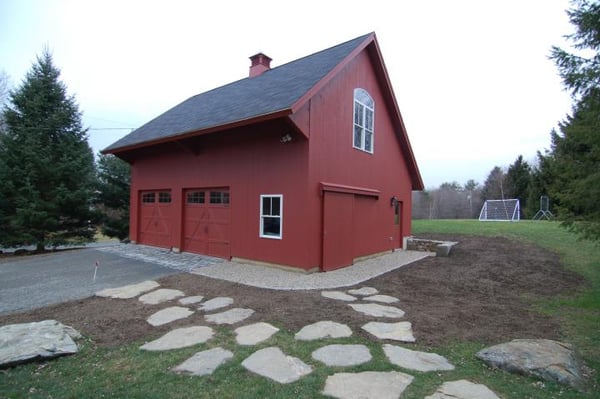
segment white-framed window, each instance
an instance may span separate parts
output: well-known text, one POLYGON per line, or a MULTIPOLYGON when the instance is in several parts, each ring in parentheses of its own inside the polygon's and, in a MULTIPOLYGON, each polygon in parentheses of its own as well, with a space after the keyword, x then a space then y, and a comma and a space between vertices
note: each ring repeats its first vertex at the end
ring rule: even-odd
POLYGON ((283 203, 283 195, 260 195, 260 237, 265 238, 278 239, 282 239, 282 225, 283 203))
POLYGON ((374 127, 374 101, 367 91, 361 88, 355 88, 354 91, 353 141, 353 147, 366 152, 373 153, 374 127))

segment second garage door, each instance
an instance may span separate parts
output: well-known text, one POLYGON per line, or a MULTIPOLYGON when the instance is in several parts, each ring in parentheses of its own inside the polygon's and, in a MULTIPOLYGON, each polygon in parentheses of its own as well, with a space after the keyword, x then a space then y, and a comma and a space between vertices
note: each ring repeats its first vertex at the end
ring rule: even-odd
POLYGON ((209 188, 187 189, 184 194, 184 231, 183 250, 191 252, 230 259, 230 196, 228 188, 209 188))

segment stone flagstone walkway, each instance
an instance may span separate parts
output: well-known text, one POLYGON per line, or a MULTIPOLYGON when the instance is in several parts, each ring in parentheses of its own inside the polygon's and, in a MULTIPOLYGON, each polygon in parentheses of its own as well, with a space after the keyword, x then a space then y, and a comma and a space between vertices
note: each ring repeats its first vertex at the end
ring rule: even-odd
MULTIPOLYGON (((148 282, 98 292, 98 296, 114 298, 137 298, 145 304, 159 304, 175 300, 182 306, 172 306, 159 310, 146 319, 151 326, 164 325, 187 317, 196 312, 216 312, 205 314, 204 318, 207 323, 219 325, 234 325, 242 322, 253 314, 254 310, 246 308, 230 308, 235 302, 234 298, 223 297, 211 298, 205 301, 203 295, 187 296, 181 291, 160 287, 156 282, 148 282)), ((312 365, 299 358, 288 355, 276 346, 259 349, 242 361, 241 365, 249 371, 282 384, 293 383, 312 373, 315 367, 349 367, 368 364, 373 358, 367 346, 360 344, 329 344, 316 349, 311 354, 312 365)), ((322 296, 333 300, 346 301, 351 308, 364 315, 392 321, 367 322, 361 327, 378 340, 392 340, 400 342, 416 342, 409 321, 397 321, 405 316, 404 312, 393 304, 400 302, 397 298, 379 293, 377 289, 370 287, 362 287, 345 291, 322 291, 322 296)), ((324 395, 342 399, 372 399, 398 398, 416 377, 399 371, 379 372, 374 370, 355 373, 336 373, 328 377, 322 391, 324 395)), ((455 369, 453 364, 439 354, 416 351, 390 344, 383 344, 382 349, 390 364, 409 370, 420 372, 441 372, 455 369)), ((161 337, 140 347, 141 350, 154 351, 172 350, 210 342, 214 335, 214 330, 208 326, 191 326, 172 330, 161 337)), ((220 347, 216 347, 198 352, 180 364, 172 367, 171 371, 198 376, 210 375, 219 367, 234 358, 234 353, 220 347)), ((464 380, 446 382, 425 399, 464 398, 500 399, 496 394, 483 385, 464 380)), ((353 332, 347 325, 330 320, 325 320, 305 326, 294 335, 297 341, 307 341, 351 337, 353 332)), ((280 330, 264 321, 237 327, 235 331, 237 345, 256 345, 268 341, 280 330)))

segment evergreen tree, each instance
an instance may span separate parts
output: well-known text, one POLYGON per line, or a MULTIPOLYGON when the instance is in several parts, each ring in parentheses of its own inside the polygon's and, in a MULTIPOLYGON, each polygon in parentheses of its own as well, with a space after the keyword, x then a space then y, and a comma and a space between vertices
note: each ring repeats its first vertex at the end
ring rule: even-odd
POLYGON ((569 53, 557 47, 553 48, 551 57, 555 62, 565 85, 571 92, 576 102, 572 115, 560 124, 560 134, 553 132, 551 136, 551 151, 545 156, 548 172, 553 178, 549 185, 550 196, 557 201, 558 215, 565 225, 587 238, 600 240, 600 162, 600 5, 597 1, 579 0, 573 2, 574 7, 568 11, 570 21, 576 28, 576 32, 569 37, 579 54, 590 54, 589 57, 569 53))
POLYGON ((562 135, 554 133, 551 137, 552 142, 551 153, 546 160, 553 179, 549 186, 550 195, 557 200, 557 213, 566 226, 579 233, 585 238, 600 239, 600 97, 592 92, 588 96, 580 100, 572 116, 559 125, 562 135))
POLYGON ((525 215, 531 182, 531 168, 527 162, 523 160, 522 155, 519 155, 513 164, 510 165, 506 174, 506 183, 505 194, 506 198, 515 198, 520 200, 521 217, 525 216, 525 215))
POLYGON ((503 170, 499 166, 495 166, 490 172, 487 177, 482 190, 482 200, 497 200, 507 198, 504 193, 505 179, 505 174, 503 170))
POLYGON ((104 215, 102 233, 110 237, 115 237, 121 240, 125 240, 129 235, 130 165, 113 155, 100 155, 98 162, 98 203, 102 208, 104 215))
POLYGON ((596 0, 572 0, 574 7, 567 11, 570 21, 576 29, 575 33, 567 36, 573 43, 573 47, 577 50, 585 50, 581 54, 587 51, 592 55, 588 57, 570 53, 556 46, 552 48, 551 56, 558 68, 561 77, 565 85, 572 93, 574 97, 580 98, 588 96, 591 92, 596 90, 600 85, 600 3, 596 0))
POLYGON ((6 125, 6 132, 0 136, 0 179, 2 183, 0 191, 0 244, 7 246, 15 245, 36 244, 39 251, 47 245, 55 246, 62 244, 92 240, 94 233, 93 224, 95 214, 91 207, 91 202, 95 178, 93 154, 87 142, 86 130, 82 128, 81 115, 74 97, 67 95, 66 87, 59 79, 60 72, 54 65, 49 51, 45 50, 33 65, 20 86, 10 93, 8 106, 4 107, 3 114, 6 125))

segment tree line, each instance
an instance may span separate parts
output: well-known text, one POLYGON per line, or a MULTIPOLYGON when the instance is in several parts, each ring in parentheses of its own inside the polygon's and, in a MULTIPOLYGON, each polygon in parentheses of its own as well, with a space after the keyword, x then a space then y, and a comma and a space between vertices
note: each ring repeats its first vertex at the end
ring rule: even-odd
POLYGON ((66 86, 60 79, 60 71, 53 63, 52 57, 48 50, 44 50, 18 87, 12 91, 8 89, 8 80, 5 74, 0 75, 0 99, 3 105, 0 122, 0 246, 7 247, 34 245, 39 250, 66 244, 74 244, 92 241, 100 225, 103 233, 124 240, 128 235, 129 185, 129 165, 115 157, 100 155, 97 162, 88 143, 87 130, 82 126, 81 113, 74 97, 68 95, 66 86))
POLYGON ((530 165, 520 154, 508 168, 496 166, 490 172, 483 186, 469 184, 445 183, 436 189, 414 194, 413 217, 426 218, 476 217, 474 209, 480 208, 485 199, 519 198, 521 206, 522 217, 531 218, 540 208, 539 198, 543 195, 550 197, 552 213, 557 216, 564 226, 584 238, 600 240, 600 2, 590 0, 574 0, 567 14, 576 32, 566 37, 571 41, 574 54, 556 46, 551 49, 550 59, 554 61, 565 87, 571 94, 573 100, 572 113, 559 123, 558 130, 550 131, 550 148, 537 152, 535 160, 530 165))
POLYGON ((413 192, 413 219, 465 219, 478 218, 483 205, 486 200, 519 199, 520 203, 520 218, 532 218, 540 208, 540 199, 541 195, 547 195, 543 187, 535 183, 539 180, 540 168, 536 165, 532 166, 519 155, 513 163, 507 167, 494 166, 489 173, 483 185, 470 178, 463 186, 456 181, 443 183, 437 188, 427 190, 419 192, 413 192))

